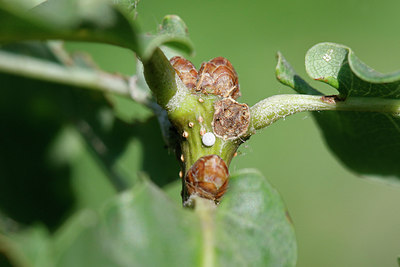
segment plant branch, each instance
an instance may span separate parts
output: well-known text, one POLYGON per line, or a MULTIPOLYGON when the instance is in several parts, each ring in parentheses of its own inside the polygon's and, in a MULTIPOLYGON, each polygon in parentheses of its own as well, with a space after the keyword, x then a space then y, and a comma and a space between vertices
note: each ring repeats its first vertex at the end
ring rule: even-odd
POLYGON ((157 48, 152 55, 149 60, 143 61, 144 73, 145 78, 147 83, 149 87, 153 93, 158 103, 161 107, 166 108, 168 103, 178 90, 177 85, 177 76, 175 71, 171 66, 169 61, 161 50, 162 49, 157 48))
POLYGON ((214 241, 215 233, 214 216, 216 208, 215 203, 212 201, 198 197, 195 197, 195 211, 199 217, 200 222, 201 220, 203 242, 202 253, 203 254, 201 266, 206 267, 211 267, 215 266, 215 239, 214 241))
POLYGON ((350 97, 345 100, 341 100, 336 96, 323 96, 301 95, 276 95, 263 100, 251 107, 251 123, 249 129, 249 134, 255 133, 254 131, 268 126, 277 120, 293 114, 305 111, 323 111, 327 110, 338 111, 352 111, 375 112, 382 112, 396 115, 400 115, 400 100, 394 99, 388 99, 369 97, 350 97))
POLYGON ((129 84, 126 78, 117 75, 113 75, 96 70, 92 70, 76 67, 67 67, 54 63, 26 56, 21 56, 6 52, 0 52, 0 72, 2 72, 35 79, 54 82, 62 84, 74 86, 87 89, 109 92, 129 97, 131 94, 129 84))

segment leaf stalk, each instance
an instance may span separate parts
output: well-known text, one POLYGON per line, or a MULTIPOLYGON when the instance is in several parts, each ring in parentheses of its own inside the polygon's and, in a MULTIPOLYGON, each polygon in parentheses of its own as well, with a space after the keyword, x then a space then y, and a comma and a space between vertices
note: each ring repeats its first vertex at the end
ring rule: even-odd
POLYGON ((400 100, 394 99, 389 99, 370 97, 349 97, 343 101, 336 96, 325 96, 303 95, 296 95, 288 94, 286 95, 277 95, 264 99, 256 104, 250 109, 251 115, 251 121, 248 133, 250 135, 254 133, 255 131, 268 126, 280 119, 300 112, 309 111, 325 111, 329 110, 336 111, 351 111, 374 112, 379 112, 388 113, 394 116, 400 116, 400 100))

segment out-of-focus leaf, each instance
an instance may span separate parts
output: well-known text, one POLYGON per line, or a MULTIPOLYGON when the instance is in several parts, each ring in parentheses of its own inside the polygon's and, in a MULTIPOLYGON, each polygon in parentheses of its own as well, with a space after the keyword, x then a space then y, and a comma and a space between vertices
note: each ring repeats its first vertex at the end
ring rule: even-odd
POLYGON ((132 191, 125 192, 110 202, 99 212, 86 211, 82 214, 76 216, 55 235, 54 246, 57 257, 57 266, 193 266, 198 260, 200 254, 201 236, 200 223, 192 212, 181 208, 166 197, 163 192, 149 182, 136 186, 132 191))
POLYGON ((115 5, 120 7, 121 11, 125 12, 127 16, 130 20, 135 19, 136 19, 137 11, 137 7, 140 0, 114 0, 113 3, 115 5))
POLYGON ((99 223, 99 213, 91 210, 85 210, 73 216, 54 236, 53 241, 53 255, 55 255, 57 266, 115 266, 115 262, 110 259, 108 253, 101 253, 105 245, 101 240, 103 233, 97 231, 99 223))
POLYGON ((243 170, 231 176, 230 188, 216 212, 216 238, 217 248, 216 250, 217 260, 220 266, 295 266, 297 257, 297 250, 295 236, 288 214, 278 193, 258 171, 252 170, 243 170))
MULTIPOLYGON (((81 91, 73 87, 0 73, 2 97, 0 101, 1 157, 0 168, 0 209, 16 221, 27 224, 39 221, 54 229, 72 208, 74 202, 77 207, 95 207, 115 193, 110 180, 120 189, 132 186, 137 179, 138 172, 147 172, 153 177, 159 178, 155 183, 163 185, 177 178, 178 165, 164 146, 155 120, 124 122, 116 116, 111 105, 103 94, 96 92, 81 91), (154 168, 153 161, 159 161, 162 167, 154 168)), ((62 67, 68 61, 72 68, 75 61, 66 60, 62 52, 42 43, 27 43, 7 47, 7 53, 29 55, 62 67)))
POLYGON ((30 228, 8 236, 0 234, 0 248, 3 248, 8 260, 15 266, 39 266, 48 267, 55 266, 55 262, 52 253, 51 255, 52 243, 51 235, 45 228, 40 226, 35 226, 30 228))
POLYGON ((253 170, 244 170, 232 176, 229 191, 219 207, 193 210, 182 209, 180 204, 170 200, 165 193, 148 181, 136 185, 134 189, 123 193, 107 203, 99 212, 85 211, 76 216, 60 229, 54 236, 52 255, 56 255, 56 266, 63 266, 215 266, 294 266, 296 261, 296 248, 294 232, 281 199, 278 194, 260 173, 253 170))
POLYGON ((140 32, 131 13, 137 1, 121 1, 101 0, 97 1, 87 0, 49 0, 28 11, 19 1, 0 2, 0 39, 0 43, 6 43, 30 40, 46 40, 55 39, 106 43, 128 48, 137 53, 144 61, 148 60, 156 48, 164 44, 170 45, 186 52, 191 52, 193 48, 187 34, 187 28, 183 21, 177 16, 168 16, 164 18, 161 29, 156 35, 145 34, 140 32))
MULTIPOLYGON (((329 147, 342 163, 355 172, 367 176, 400 179, 400 165, 398 160, 400 156, 400 116, 394 114, 371 112, 325 111, 313 114, 329 147)), ((393 99, 400 99, 400 72, 385 75, 377 72, 366 65, 357 58, 351 49, 342 45, 330 43, 321 43, 311 48, 306 55, 306 68, 308 73, 313 79, 325 82, 338 90, 342 99, 354 97, 393 99)), ((290 65, 286 62, 286 68, 277 67, 277 76, 279 80, 293 88, 300 93, 310 93, 308 84, 304 85, 304 81, 299 79, 290 65), (285 76, 293 78, 283 78, 285 76)))
POLYGON ((120 11, 104 0, 97 1, 83 0, 50 0, 43 3, 29 11, 25 10, 22 5, 18 5, 18 1, 2 3, 0 7, 0 22, 2 25, 0 32, 0 42, 14 42, 28 40, 61 39, 68 40, 100 42, 123 46, 136 51, 139 47, 138 34, 136 29, 120 11))
POLYGON ((0 251, 0 266, 5 267, 12 267, 12 266, 9 259, 0 251))
POLYGON ((143 46, 143 50, 141 54, 140 54, 143 59, 149 59, 152 54, 157 47, 161 47, 162 45, 166 45, 186 53, 191 53, 193 50, 193 45, 188 36, 188 30, 186 25, 183 20, 179 17, 175 15, 166 15, 163 20, 161 27, 159 31, 156 35, 143 35, 142 38, 143 46))
MULTIPOLYGON (((142 88, 143 80, 138 79, 138 84, 131 79, 108 74, 80 64, 79 58, 71 63, 71 58, 58 55, 57 60, 61 60, 63 64, 55 64, 50 61, 36 60, 44 58, 40 56, 35 58, 29 57, 29 52, 16 54, 11 51, 3 50, 6 52, 0 52, 0 71, 6 73, 47 81, 64 84, 70 86, 109 91, 127 96, 131 95, 137 100, 153 109, 159 119, 165 141, 170 142, 170 125, 165 112, 150 100, 147 92, 143 102, 136 94, 139 90, 133 89, 142 88), (73 66, 62 66, 72 64, 73 66)), ((56 25, 60 23, 66 27, 75 26, 70 32, 81 31, 87 26, 86 20, 90 21, 89 25, 95 26, 96 32, 105 30, 101 23, 97 25, 101 12, 110 13, 115 12, 123 17, 119 12, 120 8, 131 6, 136 3, 131 1, 113 2, 117 7, 112 7, 105 1, 95 2, 86 0, 67 2, 63 0, 49 0, 34 8, 28 15, 24 13, 28 19, 42 13, 37 19, 51 25, 51 20, 61 20, 54 23, 56 25), (59 16, 53 15, 66 8, 65 14, 59 16), (75 7, 84 5, 83 11, 77 11, 75 7), (91 5, 96 5, 95 9, 90 9, 91 5)), ((154 35, 146 34, 138 35, 135 29, 132 34, 139 37, 138 45, 133 49, 143 61, 148 61, 151 56, 158 46, 165 45, 171 46, 176 49, 188 52, 192 51, 192 45, 188 37, 186 25, 179 17, 172 15, 165 17, 158 33, 154 35)), ((3 3, 4 12, 12 17, 16 17, 14 23, 23 25, 28 22, 18 19, 25 19, 23 12, 15 6, 3 3)), ((132 109, 126 109, 126 102, 116 97, 109 98, 116 104, 116 109, 119 115, 132 122, 132 109)), ((19 34, 22 39, 38 39, 16 29, 12 31, 16 36, 11 35, 6 41, 17 41, 19 34)), ((54 38, 40 28, 37 33, 44 34, 43 39, 54 38)), ((95 39, 90 34, 87 41, 104 41, 95 39)), ((72 38, 62 36, 58 37, 70 40, 76 40, 74 34, 72 38)), ((166 62, 174 76, 175 74, 171 66, 166 62)), ((62 34, 62 28, 55 33, 62 34)), ((111 31, 118 35, 117 31, 111 31)), ((135 23, 129 20, 132 25, 135 23)), ((29 32, 33 34, 34 30, 29 32)))
POLYGON ((35 84, 23 79, 0 74, 1 88, 2 97, 0 99, 0 129, 1 133, 0 144, 1 148, 0 157, 0 210, 18 222, 29 224, 37 221, 41 221, 51 228, 55 227, 66 214, 73 204, 69 175, 71 170, 65 165, 57 166, 50 164, 46 152, 53 138, 62 128, 63 121, 65 117, 60 113, 54 100, 58 100, 61 108, 65 92, 60 88, 58 96, 51 96, 44 84, 35 84), (31 91, 35 86, 42 87, 37 91, 31 91))

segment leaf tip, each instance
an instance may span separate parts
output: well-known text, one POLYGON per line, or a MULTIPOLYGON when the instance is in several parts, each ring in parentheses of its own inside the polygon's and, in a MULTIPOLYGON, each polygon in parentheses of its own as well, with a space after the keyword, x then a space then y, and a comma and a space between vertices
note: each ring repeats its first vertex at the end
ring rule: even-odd
POLYGON ((177 15, 167 15, 162 19, 161 29, 160 31, 164 33, 169 33, 181 35, 185 36, 188 35, 188 29, 186 23, 177 15))

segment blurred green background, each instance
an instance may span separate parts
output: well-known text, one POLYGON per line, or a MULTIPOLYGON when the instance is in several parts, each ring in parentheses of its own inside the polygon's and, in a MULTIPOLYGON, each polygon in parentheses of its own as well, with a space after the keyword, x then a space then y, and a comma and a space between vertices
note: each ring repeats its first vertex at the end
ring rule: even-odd
MULTIPOLYGON (((236 1, 208 0, 196 1, 174 0, 140 0, 138 11, 142 28, 153 32, 165 14, 176 14, 182 17, 189 29, 190 36, 195 45, 195 55, 190 58, 198 68, 202 62, 217 56, 224 56, 230 60, 238 72, 242 95, 240 101, 252 105, 266 97, 277 94, 294 93, 291 89, 278 83, 274 77, 275 53, 281 51, 301 76, 307 77, 304 66, 304 57, 307 50, 316 43, 329 41, 344 44, 352 48, 364 62, 381 72, 388 72, 400 69, 400 17, 400 1, 392 0, 373 1, 357 0, 328 1, 324 0, 284 1, 236 1)), ((332 156, 325 146, 310 114, 302 113, 278 122, 254 136, 240 150, 240 156, 233 160, 231 171, 243 168, 257 168, 272 182, 284 198, 294 222, 298 241, 298 266, 397 266, 396 259, 400 252, 400 187, 364 179, 350 173, 332 156)), ((336 92, 321 83, 311 81, 311 84, 329 94, 336 92)), ((115 70, 130 71, 122 60, 115 70)), ((108 55, 109 59, 115 59, 113 55, 108 55)))
MULTIPOLYGON (((304 67, 304 56, 307 50, 316 43, 328 41, 344 44, 352 48, 363 61, 379 71, 388 72, 400 69, 399 1, 392 0, 372 1, 351 0, 345 1, 227 1, 141 0, 138 5, 139 21, 143 29, 154 33, 165 14, 178 14, 186 23, 196 51, 190 59, 198 68, 202 62, 217 56, 224 56, 230 60, 238 73, 242 94, 240 101, 252 105, 264 98, 277 94, 294 93, 291 89, 277 83, 274 73, 276 52, 280 50, 301 76, 307 77, 304 67)), ((400 186, 393 186, 361 178, 348 172, 328 151, 310 114, 302 113, 287 118, 260 132, 240 148, 239 156, 234 159, 230 167, 231 172, 244 168, 258 168, 280 192, 288 207, 296 229, 299 255, 298 266, 397 266, 396 259, 400 254, 400 186)), ((74 208, 97 206, 106 197, 115 194, 105 176, 98 167, 98 162, 92 158, 75 131, 67 127, 56 133, 57 138, 47 145, 53 162, 69 158, 70 164, 67 172, 61 168, 60 172, 69 174, 72 179, 53 185, 75 193, 74 208)), ((178 165, 162 144, 159 132, 154 132, 155 120, 145 123, 148 111, 128 101, 118 100, 119 116, 129 122, 132 113, 140 112, 141 116, 135 116, 135 128, 131 133, 135 137, 126 144, 127 148, 119 151, 123 162, 132 170, 141 169, 146 171, 152 176, 163 174, 169 179, 178 179, 178 165)), ((105 45, 68 43, 68 51, 88 51, 103 70, 128 74, 135 74, 135 60, 131 51, 105 45)), ((310 83, 328 94, 334 94, 334 90, 321 83, 310 83)), ((60 202, 70 207, 67 196, 60 195, 60 202)), ((65 218, 60 207, 54 220, 65 218)), ((46 138, 42 132, 36 132, 38 138, 46 138)), ((41 190, 45 192, 55 190, 50 186, 41 190)), ((52 198, 43 198, 43 203, 51 202, 52 198)), ((25 157, 27 162, 32 160, 28 153, 25 157)), ((58 223, 50 221, 50 228, 58 223)), ((107 110, 99 114, 107 116, 107 110)), ((8 143, 4 137, 2 145, 8 143)), ((32 148, 33 154, 32 158, 37 152, 32 148)))

